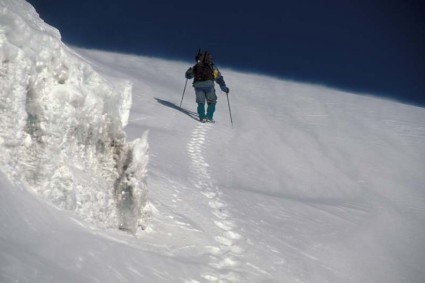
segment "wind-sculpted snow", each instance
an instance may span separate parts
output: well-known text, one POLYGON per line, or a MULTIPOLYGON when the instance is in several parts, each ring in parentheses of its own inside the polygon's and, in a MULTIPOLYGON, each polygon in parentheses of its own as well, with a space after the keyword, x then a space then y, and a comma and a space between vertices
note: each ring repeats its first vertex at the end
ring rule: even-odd
POLYGON ((145 203, 145 193, 144 178, 148 157, 147 136, 128 144, 122 128, 127 124, 131 102, 132 85, 127 81, 117 79, 107 80, 97 73, 85 62, 71 51, 61 42, 59 32, 41 20, 31 5, 21 0, 0 0, 0 109, 1 113, 0 128, 0 141, 1 153, 0 168, 13 180, 25 182, 42 197, 60 208, 71 210, 91 222, 108 227, 123 226, 119 221, 121 196, 129 193, 133 196, 131 205, 132 217, 130 230, 135 231, 136 223, 141 221, 141 211, 145 203))

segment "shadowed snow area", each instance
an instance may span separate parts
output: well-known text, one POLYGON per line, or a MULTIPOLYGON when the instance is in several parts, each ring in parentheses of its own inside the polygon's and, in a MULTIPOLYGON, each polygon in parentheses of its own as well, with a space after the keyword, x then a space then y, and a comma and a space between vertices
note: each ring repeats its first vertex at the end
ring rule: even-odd
POLYGON ((184 73, 191 63, 65 47, 60 41, 59 32, 44 23, 27 2, 0 0, 0 127, 0 282, 288 282, 424 282, 425 240, 425 173, 425 109, 370 97, 343 92, 320 86, 297 83, 220 68, 230 91, 229 98, 234 124, 232 128, 226 96, 217 88, 218 101, 215 124, 201 124, 196 119, 196 107, 193 89, 188 84, 181 109, 179 106, 185 81, 184 73))

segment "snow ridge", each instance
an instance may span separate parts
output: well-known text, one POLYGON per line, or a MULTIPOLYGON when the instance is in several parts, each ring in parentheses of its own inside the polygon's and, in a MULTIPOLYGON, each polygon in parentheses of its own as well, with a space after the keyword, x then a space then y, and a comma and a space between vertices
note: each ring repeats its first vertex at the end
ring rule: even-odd
POLYGON ((122 183, 123 176, 138 176, 139 180, 130 182, 132 190, 139 199, 135 201, 138 216, 145 201, 145 188, 143 179, 147 162, 147 138, 128 144, 123 128, 127 123, 131 104, 132 84, 128 81, 116 79, 108 80, 93 70, 92 67, 79 58, 61 42, 59 32, 42 21, 32 6, 22 0, 12 1, 0 0, 0 149, 1 153, 0 168, 10 179, 28 184, 37 194, 57 207, 73 211, 89 222, 106 227, 116 227, 121 224, 117 218, 117 198, 114 192, 117 182, 122 182, 121 187, 129 182, 122 183), (127 164, 119 163, 129 158, 134 162, 127 164), (131 174, 126 170, 130 164, 131 174))
POLYGON ((222 191, 215 185, 209 169, 209 165, 206 161, 203 153, 205 149, 207 131, 213 126, 201 124, 193 130, 191 139, 186 148, 192 164, 191 169, 194 176, 193 184, 205 196, 212 214, 211 219, 218 231, 214 236, 215 246, 208 246, 207 249, 210 256, 210 261, 209 265, 216 271, 212 273, 208 272, 200 274, 204 279, 210 282, 243 282, 243 276, 240 268, 242 264, 241 258, 245 252, 245 248, 240 245, 244 243, 244 237, 236 231, 238 227, 234 222, 227 208, 227 203, 221 199, 222 191))

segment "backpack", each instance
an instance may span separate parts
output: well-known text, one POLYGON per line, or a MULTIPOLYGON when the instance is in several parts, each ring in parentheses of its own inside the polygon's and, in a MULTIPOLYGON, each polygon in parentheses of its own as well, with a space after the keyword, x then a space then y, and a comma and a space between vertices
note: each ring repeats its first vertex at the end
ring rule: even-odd
POLYGON ((196 56, 197 62, 197 64, 193 67, 194 81, 195 82, 202 81, 213 80, 217 79, 215 77, 213 65, 212 58, 211 54, 207 51, 206 50, 203 54, 198 51, 198 55, 196 56))

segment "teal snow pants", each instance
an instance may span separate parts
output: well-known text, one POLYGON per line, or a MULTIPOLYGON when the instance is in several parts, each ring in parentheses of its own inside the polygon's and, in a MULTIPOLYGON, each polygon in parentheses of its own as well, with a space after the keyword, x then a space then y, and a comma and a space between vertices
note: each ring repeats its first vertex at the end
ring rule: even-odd
POLYGON ((197 110, 200 120, 204 119, 213 120, 213 115, 215 111, 215 107, 217 99, 215 92, 214 86, 209 86, 199 87, 195 86, 196 100, 198 104, 197 110), (205 102, 207 102, 208 106, 207 108, 207 112, 205 114, 205 102))

